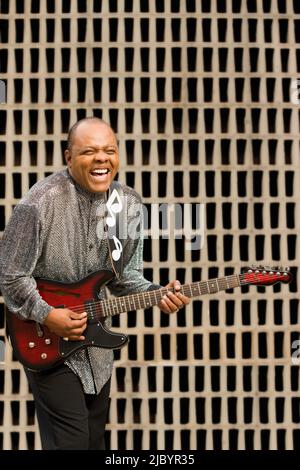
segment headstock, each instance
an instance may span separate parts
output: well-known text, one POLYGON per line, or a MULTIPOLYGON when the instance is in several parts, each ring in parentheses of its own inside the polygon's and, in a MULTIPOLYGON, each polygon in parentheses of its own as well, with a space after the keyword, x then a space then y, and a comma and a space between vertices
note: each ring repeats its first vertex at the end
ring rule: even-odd
POLYGON ((290 268, 284 268, 281 266, 277 266, 272 267, 268 266, 251 266, 253 267, 248 267, 243 270, 244 271, 241 277, 241 284, 250 284, 263 286, 266 285, 273 285, 279 282, 286 283, 290 283, 292 280, 292 275, 290 272, 290 268))

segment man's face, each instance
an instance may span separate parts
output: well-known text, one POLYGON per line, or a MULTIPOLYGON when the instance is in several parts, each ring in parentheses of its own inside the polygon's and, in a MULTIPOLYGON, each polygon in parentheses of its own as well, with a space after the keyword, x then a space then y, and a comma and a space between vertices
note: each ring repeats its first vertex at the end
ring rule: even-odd
POLYGON ((65 158, 71 175, 78 184, 83 188, 93 193, 101 193, 107 191, 117 172, 119 164, 119 157, 117 143, 115 135, 111 128, 104 123, 91 121, 81 123, 76 130, 74 135, 71 149, 65 151, 65 158))

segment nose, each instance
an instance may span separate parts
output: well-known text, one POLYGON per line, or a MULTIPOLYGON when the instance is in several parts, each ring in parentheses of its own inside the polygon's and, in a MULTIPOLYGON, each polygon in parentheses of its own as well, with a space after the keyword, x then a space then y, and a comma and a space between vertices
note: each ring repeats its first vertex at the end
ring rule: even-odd
POLYGON ((96 161, 100 161, 103 162, 108 160, 108 156, 107 153, 100 149, 96 153, 95 151, 94 158, 96 161))

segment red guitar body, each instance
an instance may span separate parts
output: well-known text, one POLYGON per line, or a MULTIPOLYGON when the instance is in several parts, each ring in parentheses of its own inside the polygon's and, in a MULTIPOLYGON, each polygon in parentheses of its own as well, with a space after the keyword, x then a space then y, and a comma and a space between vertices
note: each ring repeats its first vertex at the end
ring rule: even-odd
MULTIPOLYGON (((32 370, 44 370, 55 366, 61 363, 73 353, 89 346, 93 346, 112 349, 118 349, 127 343, 128 339, 125 335, 108 331, 104 325, 104 317, 99 317, 93 321, 93 316, 91 316, 84 334, 86 340, 80 341, 66 341, 53 333, 45 326, 30 320, 22 320, 16 315, 7 310, 8 329, 15 355, 22 364, 32 370)), ((37 287, 42 298, 50 305, 56 308, 69 308, 76 307, 76 311, 87 311, 89 319, 89 308, 100 310, 101 306, 97 295, 101 287, 111 280, 113 276, 112 271, 101 271, 92 274, 78 282, 69 284, 43 279, 37 279, 37 287), (93 307, 93 301, 98 306, 93 307), (86 309, 85 304, 89 305, 86 309), (77 308, 80 304, 81 309, 77 308)))
MULTIPOLYGON (((112 301, 111 299, 102 301, 98 299, 99 289, 113 278, 113 273, 107 270, 94 273, 80 281, 68 284, 42 279, 37 279, 37 287, 42 298, 50 305, 57 308, 68 308, 77 312, 87 311, 87 327, 84 332, 85 340, 81 341, 68 341, 50 332, 48 328, 33 321, 25 321, 20 319, 15 315, 7 311, 7 321, 14 351, 18 359, 27 367, 34 370, 44 370, 58 365, 74 353, 84 348, 91 346, 113 349, 118 349, 127 343, 128 339, 126 335, 113 332, 106 329, 104 323, 105 317, 141 308, 148 308, 153 305, 159 305, 160 301, 168 291, 174 289, 165 287, 154 291, 138 293, 120 297, 112 301)), ((272 285, 278 282, 289 283, 293 279, 287 267, 285 272, 280 268, 268 268, 260 267, 256 269, 246 268, 245 274, 227 276, 222 278, 182 285, 181 290, 187 297, 193 297, 205 294, 214 294, 219 291, 243 285, 259 285, 263 286, 272 285)))

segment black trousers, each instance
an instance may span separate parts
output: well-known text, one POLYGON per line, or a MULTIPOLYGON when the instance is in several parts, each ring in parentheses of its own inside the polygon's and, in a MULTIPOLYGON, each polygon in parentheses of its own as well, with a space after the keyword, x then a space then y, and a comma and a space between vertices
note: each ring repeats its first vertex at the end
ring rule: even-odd
POLYGON ((104 439, 105 426, 107 417, 110 387, 110 379, 98 395, 85 394, 79 378, 65 364, 50 371, 34 372, 25 369, 29 384, 34 397, 43 450, 101 450, 105 448, 104 439))

